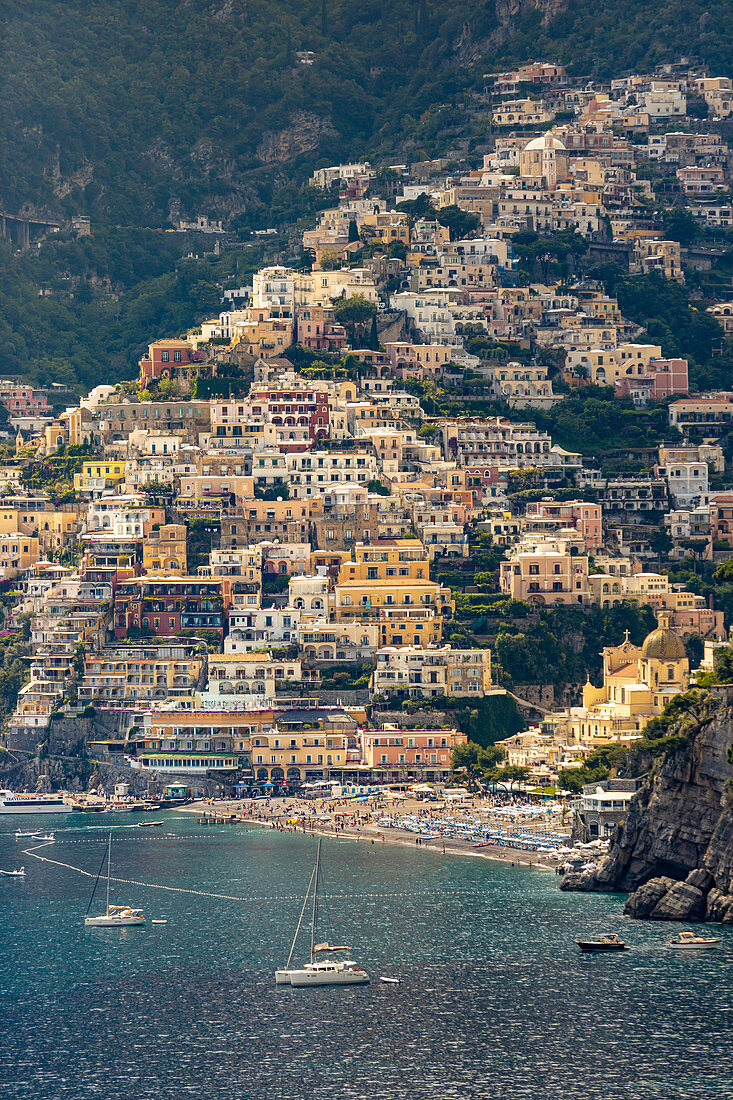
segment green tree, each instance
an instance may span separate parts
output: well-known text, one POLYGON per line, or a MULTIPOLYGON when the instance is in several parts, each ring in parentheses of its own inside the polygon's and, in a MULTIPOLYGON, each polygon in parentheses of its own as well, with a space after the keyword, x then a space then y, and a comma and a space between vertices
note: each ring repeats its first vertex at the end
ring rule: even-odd
POLYGON ((687 247, 696 241, 700 234, 700 223, 685 207, 675 206, 664 211, 663 218, 665 237, 680 243, 683 247, 687 247))
POLYGON ((513 765, 506 765, 502 767, 494 768, 490 773, 491 780, 495 783, 500 783, 509 784, 510 790, 514 789, 515 784, 526 782, 529 778, 530 774, 530 770, 527 766, 513 765))

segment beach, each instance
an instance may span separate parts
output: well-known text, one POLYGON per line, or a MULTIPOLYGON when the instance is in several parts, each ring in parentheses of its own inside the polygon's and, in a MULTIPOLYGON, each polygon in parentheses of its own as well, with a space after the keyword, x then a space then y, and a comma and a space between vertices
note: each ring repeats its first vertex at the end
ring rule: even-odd
POLYGON ((241 822, 254 826, 288 832, 327 836, 356 842, 425 848, 435 852, 457 854, 507 863, 517 866, 554 870, 557 862, 548 851, 537 850, 549 843, 545 838, 548 833, 569 839, 570 829, 559 814, 550 814, 542 806, 523 808, 521 825, 511 823, 519 811, 514 807, 473 798, 456 805, 445 805, 409 797, 396 803, 379 799, 357 804, 351 799, 308 800, 289 797, 274 797, 266 799, 202 800, 180 808, 180 812, 194 814, 202 822, 241 822), (452 835, 461 831, 470 832, 476 827, 476 837, 452 835), (520 833, 523 839, 513 841, 512 833, 520 833), (477 839, 487 834, 491 839, 477 839))

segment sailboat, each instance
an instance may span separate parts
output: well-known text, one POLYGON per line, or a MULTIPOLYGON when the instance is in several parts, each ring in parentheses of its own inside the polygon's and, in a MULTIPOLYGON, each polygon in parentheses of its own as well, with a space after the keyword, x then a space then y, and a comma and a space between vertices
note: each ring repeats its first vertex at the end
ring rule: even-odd
POLYGON ((108 927, 142 926, 145 922, 143 909, 134 909, 128 906, 118 906, 110 905, 111 851, 112 833, 110 829, 108 844, 97 876, 84 920, 85 926, 108 927), (107 862, 107 878, 106 909, 105 913, 95 917, 90 917, 89 914, 101 873, 104 866, 105 858, 107 862))
POLYGON ((316 935, 318 911, 317 897, 320 871, 321 840, 319 837, 315 867, 311 876, 288 959, 284 968, 275 972, 276 984, 289 984, 295 987, 358 984, 369 983, 369 974, 359 967, 357 963, 348 957, 352 949, 344 945, 331 945, 327 943, 316 943, 316 935), (312 889, 312 907, 310 961, 301 968, 291 968, 291 963, 303 918, 312 889))

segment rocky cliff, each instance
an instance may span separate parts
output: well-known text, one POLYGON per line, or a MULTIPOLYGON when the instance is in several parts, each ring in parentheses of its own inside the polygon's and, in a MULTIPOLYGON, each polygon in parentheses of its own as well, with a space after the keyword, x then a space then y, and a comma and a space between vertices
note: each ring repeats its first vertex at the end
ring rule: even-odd
POLYGON ((631 802, 627 819, 616 831, 609 851, 594 872, 566 875, 562 882, 562 890, 631 892, 624 911, 633 917, 663 920, 710 920, 733 924, 733 797, 731 793, 732 768, 727 755, 733 739, 733 686, 719 686, 706 693, 698 707, 670 732, 679 734, 678 742, 652 771, 631 802))

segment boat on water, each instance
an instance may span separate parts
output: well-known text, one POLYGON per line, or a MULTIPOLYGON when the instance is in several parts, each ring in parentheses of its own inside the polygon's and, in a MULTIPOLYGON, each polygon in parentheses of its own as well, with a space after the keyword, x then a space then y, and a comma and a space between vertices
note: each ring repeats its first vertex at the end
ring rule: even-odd
POLYGON ((94 885, 84 921, 86 927, 124 927, 144 925, 145 921, 143 910, 123 905, 110 905, 111 854, 111 845, 112 833, 110 829, 107 846, 94 885), (106 860, 107 866, 107 878, 106 909, 104 913, 90 918, 89 914, 100 877, 106 860))
POLYGON ((720 938, 701 936, 692 931, 685 930, 678 933, 670 938, 668 945, 672 949, 690 950, 711 949, 717 947, 721 942, 720 938))
POLYGON ((355 961, 348 957, 352 949, 345 945, 331 945, 327 942, 315 943, 318 914, 318 889, 320 874, 321 841, 319 837, 315 866, 310 879, 288 959, 284 967, 275 973, 276 984, 288 984, 295 987, 364 984, 369 982, 369 975, 355 961), (303 918, 312 891, 312 900, 310 961, 301 967, 290 967, 303 918))
POLYGON ((577 940, 576 942, 582 952, 618 951, 626 949, 625 941, 621 940, 619 936, 614 933, 610 933, 592 940, 577 940))
POLYGON ((399 985, 402 984, 402 980, 398 978, 385 976, 380 976, 380 981, 385 984, 399 985))
POLYGON ((41 842, 52 843, 55 841, 55 837, 53 833, 47 834, 33 834, 31 839, 41 842))
POLYGON ((73 807, 64 800, 63 794, 16 793, 6 789, 0 789, 0 814, 35 814, 58 813, 69 813, 73 812, 73 807))
POLYGON ((25 877, 26 872, 24 867, 20 867, 19 869, 11 871, 4 870, 0 869, 0 876, 15 878, 20 877, 25 877))

